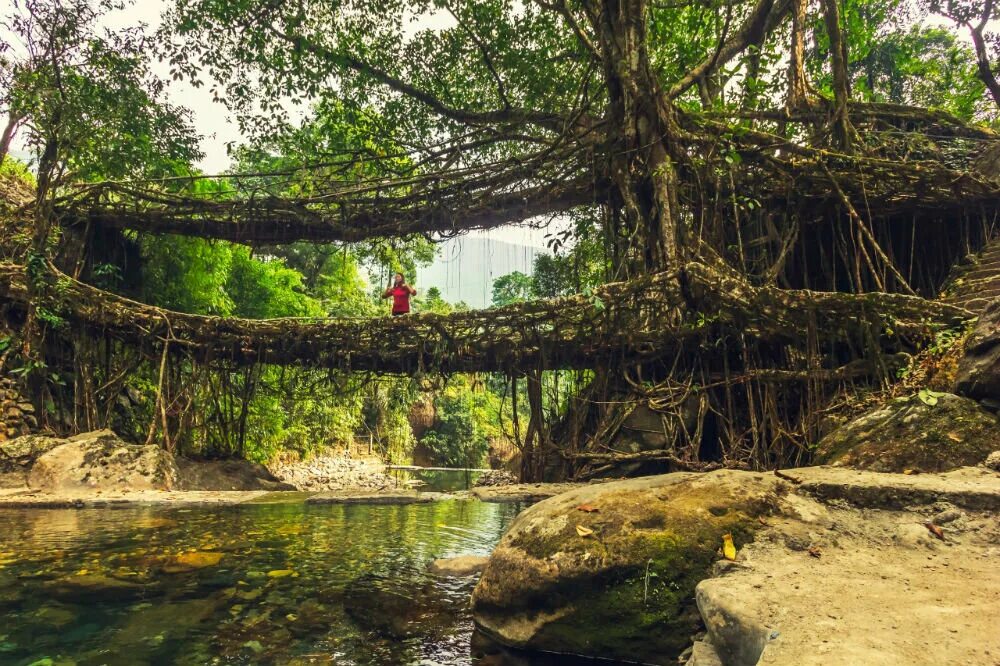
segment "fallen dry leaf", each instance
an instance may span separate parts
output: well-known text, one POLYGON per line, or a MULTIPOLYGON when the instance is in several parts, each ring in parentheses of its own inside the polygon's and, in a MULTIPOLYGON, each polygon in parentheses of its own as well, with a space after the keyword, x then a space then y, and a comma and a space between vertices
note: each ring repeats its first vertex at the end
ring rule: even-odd
POLYGON ((762 525, 765 526, 769 525, 768 524, 764 518, 765 517, 759 516, 758 518, 758 522, 762 525))
POLYGON ((598 508, 588 504, 582 504, 576 507, 577 510, 589 513, 596 512, 600 510, 598 508))
POLYGON ((811 546, 808 550, 809 555, 816 558, 821 558, 822 552, 820 548, 816 546, 811 546))
POLYGON ((722 550, 724 558, 733 562, 736 558, 736 549, 731 534, 723 534, 723 546, 722 550))
POLYGON ((594 534, 594 530, 580 525, 575 525, 577 534, 581 537, 585 537, 590 536, 594 534))
POLYGON ((945 539, 944 534, 941 528, 932 522, 927 522, 923 524, 934 536, 940 540, 944 541, 945 539))
POLYGON ((953 432, 948 432, 950 433, 947 433, 948 438, 955 442, 960 442, 963 440, 962 439, 957 433, 953 432))

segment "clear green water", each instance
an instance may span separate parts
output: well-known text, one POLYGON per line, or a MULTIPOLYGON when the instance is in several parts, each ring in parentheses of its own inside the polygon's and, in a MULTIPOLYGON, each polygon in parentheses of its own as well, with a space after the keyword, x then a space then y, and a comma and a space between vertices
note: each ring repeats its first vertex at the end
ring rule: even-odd
POLYGON ((520 507, 469 501, 447 501, 421 505, 393 506, 263 504, 221 508, 138 508, 59 510, 0 510, 0 664, 18 666, 37 664, 133 666, 168 664, 346 664, 525 666, 576 662, 505 653, 474 635, 468 604, 472 581, 439 579, 426 573, 426 565, 435 558, 467 554, 488 554, 520 507))
POLYGON ((471 489, 483 472, 460 469, 450 470, 424 470, 402 469, 389 469, 388 474, 401 483, 412 480, 418 480, 423 483, 419 487, 420 491, 441 492, 451 492, 471 489))

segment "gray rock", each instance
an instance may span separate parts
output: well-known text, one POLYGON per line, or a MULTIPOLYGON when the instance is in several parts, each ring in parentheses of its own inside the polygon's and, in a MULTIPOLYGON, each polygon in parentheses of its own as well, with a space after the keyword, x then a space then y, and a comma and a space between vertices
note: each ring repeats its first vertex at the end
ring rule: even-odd
POLYGON ((465 577, 480 574, 485 568, 488 561, 488 557, 469 555, 465 555, 449 558, 442 558, 434 560, 428 567, 429 572, 436 575, 448 577, 465 577))
POLYGON ((581 484, 573 483, 539 483, 529 484, 498 485, 479 487, 475 487, 471 489, 472 496, 482 501, 499 503, 508 502, 537 502, 560 494, 581 487, 581 484))
POLYGON ((749 606, 754 601, 740 598, 728 590, 725 577, 709 579, 701 582, 696 589, 696 601, 707 631, 709 641, 718 660, 727 666, 753 666, 757 664, 774 631, 764 626, 757 620, 755 609, 749 606))
POLYGON ((706 641, 696 641, 692 647, 692 652, 685 666, 724 666, 722 660, 712 644, 706 641))
POLYGON ((42 435, 26 435, 0 443, 0 471, 13 471, 29 467, 39 457, 50 450, 66 442, 66 440, 54 437, 42 435))
POLYGON ((210 491, 235 490, 241 491, 264 490, 273 491, 296 490, 295 486, 281 481, 263 465, 240 459, 200 461, 177 457, 178 477, 177 490, 210 491))
POLYGON ((28 484, 31 489, 54 493, 81 491, 169 490, 176 486, 178 471, 172 455, 158 447, 150 445, 129 445, 109 431, 98 431, 74 436, 39 457, 28 474, 28 484))
POLYGON ((531 506, 516 518, 492 555, 473 594, 473 614, 478 627, 493 638, 512 647, 654 664, 674 664, 701 622, 690 603, 696 583, 709 576, 725 534, 731 534, 737 546, 743 546, 762 525, 758 518, 777 509, 780 480, 771 475, 720 471, 703 475, 679 473, 581 487, 531 506))
POLYGON ((499 469, 501 470, 492 470, 482 473, 477 479, 474 486, 479 487, 486 487, 517 484, 519 479, 510 471, 499 469))
POLYGON ((977 464, 991 451, 1000 448, 1000 419, 982 408, 974 400, 944 393, 931 396, 936 404, 927 404, 917 395, 895 400, 858 417, 824 437, 817 446, 816 462, 883 472, 903 472, 907 470, 926 472, 942 472, 977 464))
POLYGON ((955 384, 955 392, 976 399, 996 399, 1000 394, 1000 300, 996 300, 982 313, 965 347, 965 354, 959 361, 955 384))
POLYGON ((986 458, 984 462, 985 467, 994 471, 1000 472, 1000 450, 997 450, 990 453, 986 458))

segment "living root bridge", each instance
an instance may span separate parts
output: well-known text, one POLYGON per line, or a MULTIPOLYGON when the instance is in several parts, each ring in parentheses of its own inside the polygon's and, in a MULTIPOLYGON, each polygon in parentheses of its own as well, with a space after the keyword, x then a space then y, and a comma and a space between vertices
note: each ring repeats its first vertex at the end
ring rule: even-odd
MULTIPOLYGON (((606 205, 616 200, 604 139, 596 137, 558 149, 452 172, 435 172, 359 182, 330 180, 311 196, 280 195, 255 182, 276 180, 281 174, 253 174, 228 176, 239 188, 195 196, 186 190, 186 179, 127 183, 110 182, 84 185, 55 200, 54 207, 62 224, 176 234, 250 244, 271 244, 300 241, 347 242, 422 234, 448 236, 475 229, 488 229, 587 206, 606 205)), ((818 218, 817 211, 847 208, 862 213, 877 228, 879 221, 919 213, 945 221, 969 212, 994 214, 1000 194, 1000 140, 996 135, 944 115, 906 107, 852 104, 851 123, 871 141, 868 154, 844 154, 836 150, 799 143, 774 133, 729 125, 731 118, 680 114, 683 131, 677 138, 681 152, 698 157, 679 171, 677 189, 680 204, 697 211, 715 199, 727 201, 751 192, 768 211, 802 210, 807 218, 818 218), (740 154, 741 167, 731 170, 722 155, 740 154), (721 169, 732 178, 716 178, 721 169)), ((809 113, 763 112, 749 116, 761 122, 798 124, 803 133, 826 116, 819 109, 809 113)))
MULTIPOLYGON (((605 286, 591 294, 528 302, 485 310, 367 319, 286 319, 256 320, 192 315, 168 311, 111 294, 58 273, 48 275, 45 306, 78 328, 140 346, 156 341, 205 362, 227 367, 258 363, 308 366, 383 373, 506 371, 594 367, 611 361, 638 362, 696 349, 706 341, 709 330, 717 340, 718 329, 778 343, 798 341, 806 327, 816 326, 827 340, 853 343, 878 326, 875 337, 887 346, 898 346, 898 339, 925 339, 934 328, 960 325, 972 316, 965 309, 917 297, 880 293, 855 295, 753 286, 727 270, 692 261, 676 272, 666 272, 605 286)), ((29 296, 24 267, 0 263, 0 296, 16 308, 26 308, 29 296)))

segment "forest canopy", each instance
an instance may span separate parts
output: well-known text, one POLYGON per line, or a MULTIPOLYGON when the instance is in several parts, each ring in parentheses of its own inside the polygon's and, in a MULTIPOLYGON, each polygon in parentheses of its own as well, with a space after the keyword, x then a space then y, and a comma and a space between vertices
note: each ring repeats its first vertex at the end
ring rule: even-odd
POLYGON ((19 374, 52 428, 68 430, 112 425, 130 437, 193 453, 256 457, 372 436, 388 455, 404 460, 418 439, 444 463, 480 464, 488 450, 514 447, 525 478, 602 474, 619 458, 641 465, 698 468, 717 463, 765 466, 806 457, 824 414, 891 385, 913 357, 975 314, 934 301, 954 264, 992 239, 1000 185, 994 125, 1000 108, 993 2, 779 0, 661 3, 644 0, 394 1, 374 10, 369 2, 169 0, 157 25, 111 28, 135 6, 108 0, 27 0, 3 18, 8 39, 0 53, 1 169, 11 171, 15 144, 35 175, 26 203, 11 206, 4 223, 13 230, 3 248, 9 331, 2 363, 19 374), (383 281, 396 270, 418 278, 443 238, 517 223, 553 226, 532 274, 512 273, 493 282, 493 313, 471 313, 422 284, 414 318, 378 334, 378 319, 383 281), (226 174, 202 174, 197 116, 175 101, 171 81, 207 89, 243 133, 226 174), (639 407, 660 414, 664 440, 650 452, 621 449, 621 427, 639 407), (435 405, 430 427, 417 427, 416 403, 435 405), (490 371, 481 377, 447 377, 453 369, 490 371))

